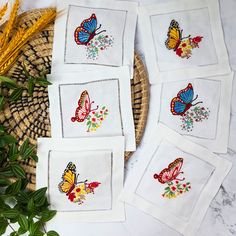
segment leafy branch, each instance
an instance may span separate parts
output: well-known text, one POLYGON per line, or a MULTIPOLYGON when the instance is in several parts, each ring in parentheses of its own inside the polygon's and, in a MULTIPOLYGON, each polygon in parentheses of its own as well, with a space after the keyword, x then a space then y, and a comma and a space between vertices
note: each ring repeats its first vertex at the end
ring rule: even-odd
POLYGON ((21 146, 17 145, 17 140, 12 136, 6 133, 6 129, 0 124, 0 235, 3 235, 9 226, 13 232, 9 236, 17 236, 28 232, 30 236, 42 235, 57 236, 58 234, 54 231, 46 232, 44 228, 45 223, 55 217, 56 211, 50 210, 48 201, 46 195, 47 188, 42 188, 35 191, 28 191, 26 187, 28 183, 27 177, 24 169, 19 165, 19 161, 27 161, 30 159, 37 161, 38 159, 35 147, 29 144, 29 140, 27 138, 21 146), (13 226, 11 224, 18 223, 19 227, 16 231, 13 226))
POLYGON ((10 78, 5 76, 0 76, 0 86, 1 84, 0 91, 0 110, 2 110, 3 109, 5 104, 10 101, 15 101, 22 97, 23 91, 27 89, 29 96, 33 97, 33 93, 35 85, 46 86, 51 85, 51 83, 47 80, 46 73, 45 71, 42 72, 39 77, 34 76, 30 74, 25 65, 23 65, 23 72, 27 79, 27 85, 20 85, 10 78), (6 96, 2 91, 3 86, 9 89, 10 89, 10 96, 6 96))

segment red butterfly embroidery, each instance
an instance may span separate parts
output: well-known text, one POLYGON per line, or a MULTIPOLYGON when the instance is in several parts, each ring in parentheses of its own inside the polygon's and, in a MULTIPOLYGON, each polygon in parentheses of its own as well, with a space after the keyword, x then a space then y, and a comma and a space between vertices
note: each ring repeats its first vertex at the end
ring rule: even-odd
POLYGON ((91 111, 97 110, 99 106, 98 105, 95 109, 91 109, 91 105, 95 102, 94 101, 90 102, 90 98, 87 90, 86 90, 82 92, 80 98, 78 102, 78 107, 77 107, 75 112, 75 116, 71 118, 72 123, 73 122, 77 121, 78 122, 82 122, 87 118, 91 111))
POLYGON ((172 181, 175 180, 183 181, 186 178, 178 179, 180 178, 176 178, 181 174, 182 174, 181 170, 183 163, 183 158, 178 158, 167 166, 169 167, 164 169, 158 174, 154 174, 154 179, 157 179, 160 183, 164 184, 172 181))

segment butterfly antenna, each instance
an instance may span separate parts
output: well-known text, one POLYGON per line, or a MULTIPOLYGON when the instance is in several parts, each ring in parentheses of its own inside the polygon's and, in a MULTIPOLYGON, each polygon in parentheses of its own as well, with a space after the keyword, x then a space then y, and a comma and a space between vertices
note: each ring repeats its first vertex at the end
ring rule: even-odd
POLYGON ((103 32, 106 32, 106 30, 103 30, 99 32, 94 35, 97 35, 103 32))
MULTIPOLYGON (((98 109, 99 108, 98 104, 97 107, 95 109, 91 109, 91 111, 94 111, 98 109)), ((93 102, 94 104, 94 101, 92 101, 91 104, 91 106, 93 102)))
POLYGON ((191 35, 190 35, 186 37, 181 38, 183 39, 181 40, 186 39, 187 39, 191 37, 191 35))
POLYGON ((101 23, 98 28, 97 27, 96 31, 100 29, 101 27, 101 23))
POLYGON ((196 100, 198 97, 198 95, 196 95, 195 99, 192 100, 192 102, 196 100))
POLYGON ((196 106, 196 105, 204 102, 201 101, 199 102, 195 103, 197 104, 192 104, 192 106, 196 106))
POLYGON ((176 180, 181 181, 185 180, 185 177, 181 178, 183 179, 176 178, 176 180))

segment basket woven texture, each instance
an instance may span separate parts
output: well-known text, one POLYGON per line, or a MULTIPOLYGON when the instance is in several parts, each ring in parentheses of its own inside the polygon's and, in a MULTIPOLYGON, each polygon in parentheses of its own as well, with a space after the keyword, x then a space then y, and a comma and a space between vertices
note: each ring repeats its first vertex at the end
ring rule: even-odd
MULTIPOLYGON (((46 88, 37 85, 36 84, 32 98, 28 96, 27 91, 24 91, 21 99, 15 102, 11 102, 5 106, 4 111, 0 113, 0 123, 7 127, 8 131, 19 140, 20 144, 28 137, 31 144, 36 144, 38 137, 50 137, 50 129, 48 92, 46 88)), ((23 62, 33 75, 38 75, 42 70, 46 70, 47 73, 50 73, 53 41, 53 24, 47 26, 47 28, 32 39, 23 49, 18 59, 8 73, 8 76, 14 79, 20 84, 26 83, 26 78, 23 72, 23 62)), ((132 104, 135 128, 137 146, 139 145, 145 128, 149 104, 149 86, 147 74, 144 66, 140 57, 135 52, 134 61, 134 76, 131 81, 132 97, 132 104)), ((17 22, 22 27, 29 27, 33 25, 37 18, 48 9, 38 9, 20 15, 17 22)), ((36 166, 34 161, 30 160, 30 161, 21 163, 26 172, 30 182, 28 186, 29 189, 35 189, 35 176, 36 166)), ((125 152, 125 159, 128 160, 132 154, 131 152, 125 152)))

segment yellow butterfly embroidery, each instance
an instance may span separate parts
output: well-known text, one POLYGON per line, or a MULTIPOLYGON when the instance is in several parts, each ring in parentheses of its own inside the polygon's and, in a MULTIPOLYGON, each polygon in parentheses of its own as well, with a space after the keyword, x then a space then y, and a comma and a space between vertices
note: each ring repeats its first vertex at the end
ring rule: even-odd
POLYGON ((168 38, 167 39, 165 42, 166 48, 170 50, 174 50, 179 57, 184 58, 190 58, 192 54, 192 49, 200 46, 198 45, 202 40, 203 37, 201 36, 197 36, 193 38, 191 38, 191 35, 190 35, 186 37, 182 37, 182 33, 183 31, 184 30, 180 29, 179 24, 176 20, 173 19, 170 24, 167 35, 168 38))
POLYGON ((62 176, 62 180, 59 184, 58 187, 60 192, 65 193, 68 198, 71 202, 82 204, 85 199, 85 195, 89 194, 90 193, 94 193, 94 189, 98 187, 101 183, 97 182, 93 182, 89 183, 87 182, 88 180, 77 182, 77 178, 79 174, 76 177, 76 166, 73 162, 69 162, 62 176))

